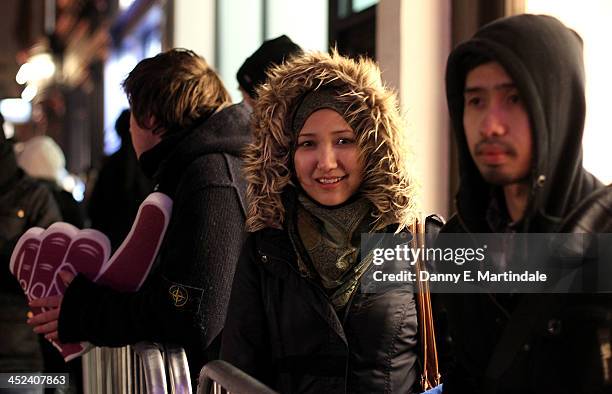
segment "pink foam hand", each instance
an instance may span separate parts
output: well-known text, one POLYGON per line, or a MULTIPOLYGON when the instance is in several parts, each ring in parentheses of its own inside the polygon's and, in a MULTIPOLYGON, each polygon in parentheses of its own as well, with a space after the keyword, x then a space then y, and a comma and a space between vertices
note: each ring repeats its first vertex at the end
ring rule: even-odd
POLYGON ((100 274, 95 281, 119 291, 129 292, 138 290, 145 280, 154 262, 164 237, 171 216, 173 201, 166 195, 155 191, 145 199, 140 207, 130 232, 124 241, 103 268, 100 274))
MULTIPOLYGON (((36 227, 28 229, 18 241, 13 251, 10 261, 9 269, 18 280, 27 297, 31 299, 42 296, 55 295, 53 289, 57 287, 52 285, 53 278, 56 278, 62 264, 57 264, 64 253, 65 246, 71 243, 71 238, 78 230, 67 223, 56 223, 46 230, 36 227), (43 243, 44 249, 41 254, 40 250, 43 243), (44 264, 39 264, 41 260, 44 264)), ((88 350, 85 344, 64 344, 53 343, 67 362, 88 350)), ((37 313, 41 313, 41 308, 32 308, 37 313)))
POLYGON ((29 229, 21 236, 12 252, 9 265, 9 269, 18 281, 23 291, 27 294, 27 290, 32 276, 41 240, 41 235, 44 231, 44 229, 38 227, 34 227, 29 229))
MULTIPOLYGON (((35 228, 28 230, 19 240, 11 257, 10 270, 16 276, 29 299, 52 296, 65 293, 65 287, 59 275, 59 271, 68 271, 74 274, 81 273, 91 280, 120 291, 135 291, 140 288, 149 272, 161 245, 169 222, 172 209, 172 199, 161 193, 151 193, 141 205, 131 230, 127 237, 114 255, 109 260, 110 250, 110 242, 104 234, 92 229, 80 230, 68 223, 55 223, 46 230, 35 228)), ((88 351, 91 345, 86 343, 64 344, 52 342, 67 362, 88 351)), ((32 308, 35 314, 42 312, 42 308, 32 308)))
POLYGON ((65 290, 65 286, 58 274, 61 271, 67 271, 75 274, 80 273, 93 282, 99 274, 103 266, 108 260, 110 256, 111 248, 109 239, 102 232, 92 229, 85 229, 79 231, 73 238, 68 251, 63 262, 58 268, 54 283, 54 289, 47 295, 63 294, 65 290))
MULTIPOLYGON (((59 275, 59 271, 67 271, 75 274, 80 273, 92 281, 98 275, 102 266, 109 258, 111 249, 110 242, 104 234, 96 230, 90 229, 80 230, 75 236, 74 236, 63 261, 57 269, 55 273, 54 283, 48 291, 47 296, 51 296, 59 294, 64 294, 66 287, 59 275)), ((53 345, 57 348, 66 362, 78 357, 90 349, 91 345, 85 342, 79 343, 62 344, 52 341, 53 345)))
MULTIPOLYGON (((27 295, 30 300, 48 296, 51 287, 54 281, 57 271, 64 259, 74 236, 78 233, 79 229, 67 223, 59 222, 51 225, 41 235, 41 241, 35 265, 31 279, 27 289, 27 295)), ((32 310, 36 315, 42 311, 36 308, 32 310)))
MULTIPOLYGON (((97 283, 109 286, 116 290, 123 291, 135 291, 141 286, 149 272, 162 241, 169 221, 172 207, 172 200, 162 193, 153 193, 142 203, 131 230, 127 237, 112 258, 108 260, 110 252, 110 243, 105 235, 95 230, 81 230, 73 240, 65 259, 60 269, 82 274, 97 283)), ((86 343, 74 344, 60 344, 54 343, 66 361, 70 361, 89 350, 90 345, 86 343)), ((63 293, 63 284, 58 276, 56 281, 58 290, 63 293)))
POLYGON ((59 351, 65 362, 70 361, 82 355, 91 349, 92 345, 86 342, 76 343, 71 343, 65 344, 52 341, 51 342, 58 351, 59 351))
MULTIPOLYGON (((80 273, 92 280, 98 275, 102 266, 109 258, 111 249, 110 242, 104 234, 96 230, 90 229, 85 229, 77 232, 73 237, 67 252, 62 262, 57 268, 55 272, 53 284, 47 293, 47 297, 65 293, 66 287, 59 275, 59 271, 67 271, 75 274, 80 273)), ((85 342, 77 343, 61 344, 52 340, 53 345, 57 348, 66 362, 82 355, 90 349, 91 345, 85 342)))

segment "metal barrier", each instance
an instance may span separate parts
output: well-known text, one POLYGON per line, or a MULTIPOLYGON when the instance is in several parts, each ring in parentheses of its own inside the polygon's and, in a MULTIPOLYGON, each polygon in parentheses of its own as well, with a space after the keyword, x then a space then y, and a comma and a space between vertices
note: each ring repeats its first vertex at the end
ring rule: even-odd
POLYGON ((189 370, 185 353, 183 349, 178 347, 147 342, 140 342, 133 346, 128 346, 120 348, 102 348, 96 347, 82 357, 83 367, 83 385, 85 394, 143 394, 147 393, 158 394, 192 394, 189 370))
POLYGON ((207 363, 202 369, 199 377, 197 394, 223 394, 227 393, 240 394, 277 394, 277 393, 249 375, 230 364, 221 360, 218 360, 207 363))
POLYGON ((171 386, 171 392, 177 394, 192 394, 191 379, 187 359, 183 348, 173 347, 166 347, 166 353, 170 372, 169 374, 171 386))
MULTIPOLYGON (((192 394, 192 389, 190 375, 186 355, 183 348, 148 342, 141 342, 134 345, 120 348, 105 348, 95 347, 89 352, 82 356, 84 394, 192 394)), ((210 362, 203 367, 199 377, 197 394, 278 394, 271 389, 239 369, 226 362, 218 360, 210 362)))

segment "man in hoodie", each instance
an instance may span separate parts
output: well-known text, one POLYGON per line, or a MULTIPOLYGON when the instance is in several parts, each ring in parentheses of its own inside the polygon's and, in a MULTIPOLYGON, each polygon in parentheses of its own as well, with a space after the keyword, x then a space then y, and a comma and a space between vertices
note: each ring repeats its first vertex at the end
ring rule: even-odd
POLYGON ((154 180, 156 191, 166 194, 173 200, 173 208, 168 228, 155 265, 142 288, 135 293, 122 293, 93 283, 84 276, 64 277, 69 284, 62 300, 41 299, 31 305, 50 306, 57 303, 61 308, 39 314, 30 320, 36 332, 46 333, 49 338, 58 338, 63 343, 87 341, 100 346, 120 346, 142 341, 150 341, 177 344, 185 348, 192 376, 196 377, 203 364, 217 357, 220 333, 223 327, 236 262, 242 246, 244 230, 246 184, 241 175, 239 154, 249 139, 248 112, 241 106, 230 106, 230 97, 218 76, 203 59, 191 51, 174 49, 140 62, 128 76, 123 85, 131 106, 130 130, 135 151, 145 174, 154 180))
MULTIPOLYGON (((606 188, 582 167, 581 143, 585 116, 584 72, 581 38, 557 20, 547 16, 521 15, 498 20, 480 29, 471 39, 457 47, 449 56, 446 75, 447 98, 459 151, 460 185, 456 200, 457 212, 443 229, 442 233, 500 233, 611 232, 612 188, 606 188)), ((453 294, 442 299, 448 315, 449 332, 441 348, 452 345, 454 356, 444 378, 444 393, 577 393, 610 390, 612 364, 609 357, 612 302, 602 295, 589 296, 574 294, 453 294)))

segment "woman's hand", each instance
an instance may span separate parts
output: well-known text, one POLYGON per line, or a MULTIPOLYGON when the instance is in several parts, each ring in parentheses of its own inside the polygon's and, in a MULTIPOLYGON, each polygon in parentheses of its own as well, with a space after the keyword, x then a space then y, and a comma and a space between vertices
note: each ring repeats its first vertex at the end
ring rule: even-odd
MULTIPOLYGON (((33 327, 33 331, 38 334, 43 334, 46 339, 58 342, 58 322, 63 295, 57 295, 53 296, 32 300, 29 304, 30 307, 35 307, 46 308, 47 310, 28 319, 26 323, 33 327)), ((71 273, 66 271, 60 271, 59 273, 60 277, 66 286, 68 286, 76 276, 71 273)))

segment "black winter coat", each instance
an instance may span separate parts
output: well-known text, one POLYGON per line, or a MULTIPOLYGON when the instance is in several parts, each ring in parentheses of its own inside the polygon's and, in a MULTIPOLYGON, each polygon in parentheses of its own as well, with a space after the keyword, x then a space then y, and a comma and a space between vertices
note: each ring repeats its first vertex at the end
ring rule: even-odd
POLYGON ((9 262, 13 249, 19 238, 28 228, 36 226, 45 228, 54 222, 61 220, 60 212, 49 190, 43 185, 25 175, 17 166, 11 144, 3 141, 0 144, 0 372, 27 372, 42 371, 42 360, 37 336, 26 323, 26 315, 29 309, 23 292, 14 276, 9 272, 9 262))
MULTIPOLYGON (((444 364, 443 371, 445 393, 495 393, 504 394, 537 393, 573 394, 580 393, 609 393, 612 389, 609 371, 612 366, 612 359, 607 351, 611 343, 612 323, 612 295, 605 294, 437 294, 435 300, 439 301, 437 314, 439 339, 438 344, 444 364), (443 326, 448 320, 449 328, 443 326)), ((585 211, 573 218, 572 225, 581 222, 580 229, 566 227, 567 232, 612 232, 612 187, 595 191, 599 198, 585 211), (606 212, 607 219, 600 214, 606 212)), ((468 232, 455 215, 442 230, 448 233, 468 232)))
POLYGON ((232 106, 216 114, 194 130, 167 138, 140 157, 146 171, 156 170, 157 190, 173 198, 173 209, 170 222, 157 261, 143 287, 135 293, 120 293, 93 283, 79 274, 66 290, 59 320, 59 334, 62 342, 88 341, 99 346, 120 346, 141 341, 152 341, 177 344, 185 348, 192 375, 196 376, 205 362, 218 356, 218 337, 223 327, 235 267, 244 239, 244 195, 246 186, 240 171, 241 162, 238 155, 249 138, 249 112, 241 106, 232 106))
POLYGON ((402 284, 378 293, 366 294, 358 290, 344 310, 337 313, 320 285, 299 275, 296 256, 286 230, 265 229, 252 234, 247 241, 237 267, 222 345, 221 358, 243 370, 281 393, 410 393, 417 376, 416 366, 417 320, 412 287, 402 284))

